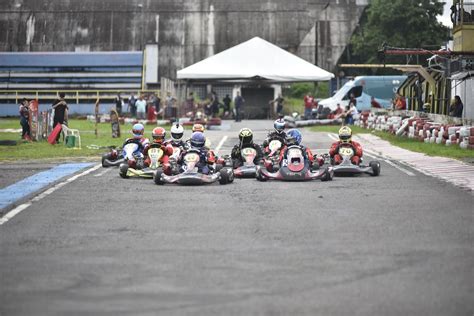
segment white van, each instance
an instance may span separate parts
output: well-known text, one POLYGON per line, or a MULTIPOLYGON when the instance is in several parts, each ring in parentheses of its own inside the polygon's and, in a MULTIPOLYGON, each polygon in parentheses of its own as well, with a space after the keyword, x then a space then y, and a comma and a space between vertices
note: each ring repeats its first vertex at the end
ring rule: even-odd
POLYGON ((343 109, 348 105, 350 98, 350 94, 354 92, 357 102, 357 109, 360 111, 369 110, 371 107, 371 98, 374 97, 377 102, 381 104, 382 107, 387 108, 391 107, 391 101, 401 84, 406 80, 407 76, 359 76, 352 80, 347 82, 331 97, 317 102, 324 107, 334 111, 339 103, 343 109))

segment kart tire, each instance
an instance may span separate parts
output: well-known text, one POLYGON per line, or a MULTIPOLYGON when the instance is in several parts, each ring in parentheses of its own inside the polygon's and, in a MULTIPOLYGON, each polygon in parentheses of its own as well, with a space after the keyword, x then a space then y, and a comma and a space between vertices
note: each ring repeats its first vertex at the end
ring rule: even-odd
POLYGON ((153 179, 156 185, 163 185, 164 183, 162 179, 161 180, 163 172, 162 170, 156 170, 154 174, 153 179))
POLYGON ((331 181, 332 181, 333 177, 332 173, 328 171, 330 170, 326 167, 325 170, 324 176, 321 179, 322 182, 331 181))
POLYGON ((268 180, 264 177, 260 168, 258 168, 256 174, 256 179, 261 182, 264 182, 268 180))
POLYGON ((102 162, 102 167, 104 167, 105 168, 110 166, 110 165, 107 160, 109 159, 110 155, 108 152, 107 154, 103 154, 102 157, 101 164, 102 162))
POLYGON ((219 182, 222 186, 223 185, 233 182, 233 171, 229 172, 229 169, 227 168, 223 168, 219 170, 220 175, 219 182))
POLYGON ((371 161, 369 164, 369 165, 372 169, 372 176, 379 176, 381 168, 380 163, 376 161, 371 161))
POLYGON ((119 166, 119 173, 120 177, 124 178, 124 179, 128 178, 127 174, 128 170, 129 167, 127 163, 124 163, 119 166))

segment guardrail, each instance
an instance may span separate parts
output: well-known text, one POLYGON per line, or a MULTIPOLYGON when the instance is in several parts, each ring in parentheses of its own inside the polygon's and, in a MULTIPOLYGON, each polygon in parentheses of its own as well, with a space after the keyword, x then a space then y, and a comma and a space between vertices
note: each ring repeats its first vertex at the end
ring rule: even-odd
POLYGON ((145 95, 153 93, 160 97, 161 97, 160 90, 0 90, 0 100, 14 100, 17 105, 21 99, 25 98, 29 100, 35 99, 42 100, 54 100, 58 98, 60 93, 66 93, 66 100, 70 101, 75 100, 77 105, 82 101, 90 100, 93 104, 97 99, 106 100, 114 100, 119 92, 123 98, 128 98, 132 92, 137 97, 140 95, 145 95))

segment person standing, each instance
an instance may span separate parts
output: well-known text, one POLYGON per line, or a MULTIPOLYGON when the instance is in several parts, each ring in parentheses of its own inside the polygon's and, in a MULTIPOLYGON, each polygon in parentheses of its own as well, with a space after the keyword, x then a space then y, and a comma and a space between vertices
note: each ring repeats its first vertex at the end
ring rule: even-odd
POLYGON ((123 103, 120 93, 118 93, 116 98, 115 100, 116 110, 119 116, 121 116, 122 112, 122 101, 123 103))
POLYGON ((282 114, 284 103, 284 99, 281 94, 282 93, 279 93, 276 99, 273 100, 269 103, 271 104, 275 104, 277 105, 276 110, 277 117, 280 117, 282 114))
POLYGON ((305 119, 310 119, 311 117, 314 100, 311 94, 307 94, 304 98, 304 113, 305 119))
POLYGON ((451 116, 460 118, 462 117, 463 109, 463 104, 460 97, 457 94, 451 104, 450 109, 450 113, 449 113, 451 116))
POLYGON ((146 107, 146 102, 144 99, 143 95, 140 95, 139 99, 135 102, 137 114, 137 119, 145 119, 146 107))
POLYGON ((128 99, 128 110, 130 113, 132 118, 134 118, 136 115, 136 101, 137 101, 133 93, 131 93, 130 97, 128 99))
MULTIPOLYGON (((54 108, 53 128, 58 124, 63 124, 67 125, 68 113, 68 109, 69 109, 66 101, 65 100, 65 93, 61 92, 60 94, 59 92, 59 99, 55 100, 52 106, 53 110, 54 108)), ((56 140, 57 143, 59 140, 60 134, 59 132, 56 140)))
POLYGON ((230 105, 232 100, 231 99, 229 95, 230 94, 226 94, 226 95, 223 100, 223 116, 224 118, 228 118, 229 117, 230 109, 230 105))
POLYGON ((240 94, 240 92, 237 92, 234 100, 235 114, 235 122, 240 122, 241 120, 241 112, 244 102, 245 104, 245 100, 240 94))
POLYGON ((22 102, 19 104, 20 122, 20 123, 22 127, 22 139, 24 139, 30 141, 31 139, 30 129, 29 122, 29 104, 27 99, 23 98, 22 102))

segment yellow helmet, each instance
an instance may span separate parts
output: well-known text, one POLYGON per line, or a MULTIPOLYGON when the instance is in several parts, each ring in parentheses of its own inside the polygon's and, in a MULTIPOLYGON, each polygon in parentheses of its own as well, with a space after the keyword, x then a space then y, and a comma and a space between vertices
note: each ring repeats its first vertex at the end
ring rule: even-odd
POLYGON ((352 133, 351 129, 347 126, 342 126, 344 127, 341 127, 338 133, 339 138, 341 142, 347 143, 351 141, 352 133))
POLYGON ((192 128, 192 132, 199 132, 203 133, 204 131, 204 126, 201 124, 195 123, 197 124, 194 124, 192 128))

